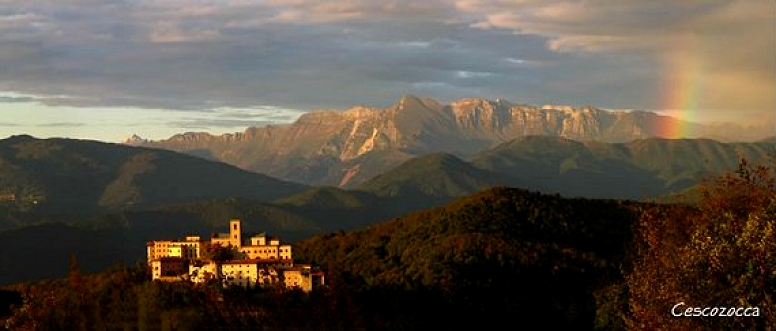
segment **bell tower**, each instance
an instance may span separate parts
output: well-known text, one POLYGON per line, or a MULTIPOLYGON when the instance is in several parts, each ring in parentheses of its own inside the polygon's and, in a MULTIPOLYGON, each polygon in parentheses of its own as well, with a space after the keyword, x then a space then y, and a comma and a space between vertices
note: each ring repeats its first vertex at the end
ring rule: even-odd
POLYGON ((241 223, 240 219, 232 219, 230 222, 230 244, 235 247, 239 250, 242 244, 241 223))

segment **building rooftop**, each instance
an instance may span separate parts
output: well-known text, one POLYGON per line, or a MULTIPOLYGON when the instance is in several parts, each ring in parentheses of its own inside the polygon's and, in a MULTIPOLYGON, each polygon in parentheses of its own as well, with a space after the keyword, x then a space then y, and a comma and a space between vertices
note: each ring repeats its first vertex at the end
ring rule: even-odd
POLYGON ((172 243, 181 242, 180 240, 168 239, 157 239, 159 240, 155 240, 147 242, 146 246, 153 246, 157 243, 172 243))
POLYGON ((175 256, 162 256, 164 257, 160 257, 152 259, 148 262, 158 261, 165 262, 181 262, 185 259, 184 258, 175 256))
POLYGON ((222 265, 227 264, 261 264, 284 263, 291 263, 294 261, 291 259, 244 259, 240 260, 228 260, 221 263, 222 265))

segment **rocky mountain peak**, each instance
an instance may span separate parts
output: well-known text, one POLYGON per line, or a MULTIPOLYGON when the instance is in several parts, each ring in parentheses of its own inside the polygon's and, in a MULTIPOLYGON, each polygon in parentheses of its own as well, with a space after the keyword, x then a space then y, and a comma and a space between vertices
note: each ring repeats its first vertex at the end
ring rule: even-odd
POLYGON ((401 97, 397 104, 398 108, 407 108, 418 105, 422 105, 423 101, 418 96, 408 94, 401 97))
POLYGON ((400 111, 403 110, 412 110, 423 109, 438 110, 444 107, 440 103, 434 99, 428 98, 423 98, 410 94, 402 96, 399 100, 392 108, 400 111))
POLYGON ((359 106, 348 109, 341 114, 351 120, 360 119, 364 119, 376 116, 380 116, 380 113, 384 112, 383 110, 375 108, 371 108, 363 106, 359 106))
POLYGON ((134 146, 141 145, 149 141, 135 134, 132 134, 131 136, 124 139, 123 142, 124 144, 134 146))
POLYGON ((450 108, 457 124, 462 127, 478 130, 482 130, 499 132, 507 126, 509 126, 512 121, 511 111, 512 105, 500 99, 493 101, 480 98, 467 98, 451 103, 450 108))
POLYGON ((541 109, 547 111, 559 111, 568 114, 575 112, 577 110, 573 107, 568 105, 545 105, 541 106, 541 109))
MULTIPOLYGON (((611 111, 588 106, 576 108, 571 106, 514 104, 502 99, 469 98, 456 100, 446 105, 429 98, 405 95, 393 105, 384 109, 356 106, 346 110, 319 110, 304 114, 294 123, 250 128, 241 134, 214 136, 204 133, 189 133, 177 135, 163 141, 145 142, 142 138, 128 139, 125 143, 164 148, 210 157, 254 171, 258 171, 293 181, 315 183, 320 181, 330 185, 352 182, 355 174, 370 173, 376 165, 367 166, 364 160, 378 158, 382 155, 402 155, 391 163, 408 155, 421 155, 434 152, 441 152, 465 156, 513 139, 529 135, 560 137, 581 141, 628 142, 635 139, 655 137, 673 138, 666 135, 664 128, 677 126, 679 119, 645 111, 611 111), (348 172, 341 169, 356 169, 348 172)), ((719 134, 699 127, 693 127, 694 132, 719 134)))

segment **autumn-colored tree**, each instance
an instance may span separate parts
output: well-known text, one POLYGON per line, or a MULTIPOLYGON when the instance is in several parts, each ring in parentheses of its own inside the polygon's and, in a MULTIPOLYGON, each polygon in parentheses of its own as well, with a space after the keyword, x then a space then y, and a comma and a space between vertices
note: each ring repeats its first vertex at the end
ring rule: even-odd
POLYGON ((722 176, 702 187, 701 198, 697 205, 654 206, 644 210, 639 220, 633 269, 628 277, 630 308, 627 324, 630 330, 774 330, 776 325, 773 297, 776 287, 776 236, 773 231, 776 220, 776 177, 772 168, 761 166, 753 166, 742 160, 737 171, 722 176), (733 315, 749 314, 758 316, 719 316, 725 307, 725 315, 733 308, 733 315), (689 307, 691 315, 718 315, 714 316, 674 316, 678 314, 686 315, 689 307), (747 312, 736 308, 751 308, 747 312))
POLYGON ((244 253, 238 251, 235 247, 231 246, 223 246, 219 244, 208 244, 203 247, 203 254, 202 254, 205 259, 217 261, 225 261, 243 258, 245 257, 244 253))

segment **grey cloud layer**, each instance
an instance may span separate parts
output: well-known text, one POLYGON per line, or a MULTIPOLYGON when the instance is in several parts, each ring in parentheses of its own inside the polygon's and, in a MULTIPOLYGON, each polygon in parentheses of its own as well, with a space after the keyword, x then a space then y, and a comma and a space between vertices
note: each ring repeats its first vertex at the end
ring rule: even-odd
POLYGON ((715 94, 705 106, 711 108, 773 109, 773 48, 773 3, 766 0, 738 1, 607 1, 486 1, 482 0, 436 1, 337 1, 287 0, 283 1, 213 0, 84 0, 44 1, 6 0, 0 10, 0 89, 39 95, 67 95, 71 98, 43 98, 41 102, 82 106, 104 105, 190 109, 268 105, 296 108, 343 108, 359 102, 384 107, 403 93, 426 94, 444 100, 470 96, 503 97, 520 102, 562 102, 612 107, 661 108, 662 74, 688 57, 696 57, 725 84, 706 83, 708 91, 728 90, 731 84, 742 89, 715 94), (694 48, 689 50, 683 38, 694 40, 694 48))
POLYGON ((190 112, 189 115, 172 119, 158 119, 158 121, 164 123, 165 126, 189 130, 202 130, 207 131, 212 130, 221 131, 225 130, 234 131, 242 131, 243 128, 254 126, 263 126, 271 124, 281 124, 295 121, 301 114, 301 112, 269 107, 263 107, 259 108, 250 108, 238 109, 226 108, 212 109, 196 112, 190 112))
POLYGON ((47 123, 41 124, 38 126, 45 127, 53 127, 51 128, 62 127, 70 128, 73 127, 81 127, 87 125, 86 123, 70 122, 56 122, 52 123, 47 123))

